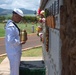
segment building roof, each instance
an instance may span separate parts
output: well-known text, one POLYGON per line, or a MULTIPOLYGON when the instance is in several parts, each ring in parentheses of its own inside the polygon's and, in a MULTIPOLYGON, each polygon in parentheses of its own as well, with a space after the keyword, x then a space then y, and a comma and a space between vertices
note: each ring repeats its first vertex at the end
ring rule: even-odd
POLYGON ((48 1, 49 0, 41 0, 40 7, 41 10, 43 10, 45 6, 48 1))

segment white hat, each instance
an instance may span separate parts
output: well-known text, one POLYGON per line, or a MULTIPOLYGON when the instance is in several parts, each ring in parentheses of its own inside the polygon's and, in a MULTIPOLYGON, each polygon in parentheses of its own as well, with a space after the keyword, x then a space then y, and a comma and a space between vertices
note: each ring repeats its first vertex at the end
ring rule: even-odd
POLYGON ((22 10, 14 8, 16 9, 12 10, 19 15, 23 17, 24 15, 22 10))

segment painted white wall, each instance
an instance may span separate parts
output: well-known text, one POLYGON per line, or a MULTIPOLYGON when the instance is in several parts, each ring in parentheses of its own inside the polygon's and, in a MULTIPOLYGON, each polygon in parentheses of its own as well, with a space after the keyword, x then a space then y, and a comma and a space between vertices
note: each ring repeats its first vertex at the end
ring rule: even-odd
MULTIPOLYGON (((49 28, 49 52, 46 51, 45 44, 46 44, 46 40, 45 43, 42 46, 43 47, 43 57, 44 57, 45 65, 46 65, 46 71, 47 71, 47 74, 46 75, 61 75, 61 40, 60 40, 60 32, 59 29, 60 29, 60 11, 59 11, 59 14, 57 14, 55 16, 56 17, 56 29, 49 28)), ((54 3, 54 1, 56 1, 56 0, 50 0, 48 2, 46 5, 45 8, 49 9, 49 7, 52 5, 52 3, 54 3)), ((46 34, 46 28, 45 28, 45 24, 43 28, 45 29, 43 31, 44 32, 44 38, 45 38, 45 34, 46 34)), ((62 5, 63 2, 62 2, 62 0, 59 0, 59 6, 62 5)), ((60 8, 60 7, 59 7, 60 8)))

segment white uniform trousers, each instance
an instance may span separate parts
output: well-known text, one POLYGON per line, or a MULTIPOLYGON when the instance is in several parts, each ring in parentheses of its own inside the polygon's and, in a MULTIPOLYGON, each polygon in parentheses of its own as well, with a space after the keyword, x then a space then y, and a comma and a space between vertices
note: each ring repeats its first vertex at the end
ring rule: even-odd
POLYGON ((10 75, 19 75, 19 69, 21 56, 21 53, 17 53, 17 54, 8 55, 8 57, 10 64, 10 75))

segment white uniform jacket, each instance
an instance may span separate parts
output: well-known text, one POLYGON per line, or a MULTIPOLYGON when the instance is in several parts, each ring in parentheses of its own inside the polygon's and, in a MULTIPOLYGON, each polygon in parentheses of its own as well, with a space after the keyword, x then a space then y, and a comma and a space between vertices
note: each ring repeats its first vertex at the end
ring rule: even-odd
POLYGON ((7 55, 16 54, 21 53, 22 45, 20 43, 20 39, 19 32, 16 26, 12 23, 13 21, 12 20, 8 20, 7 24, 6 22, 5 31, 5 39, 6 49, 7 55))

